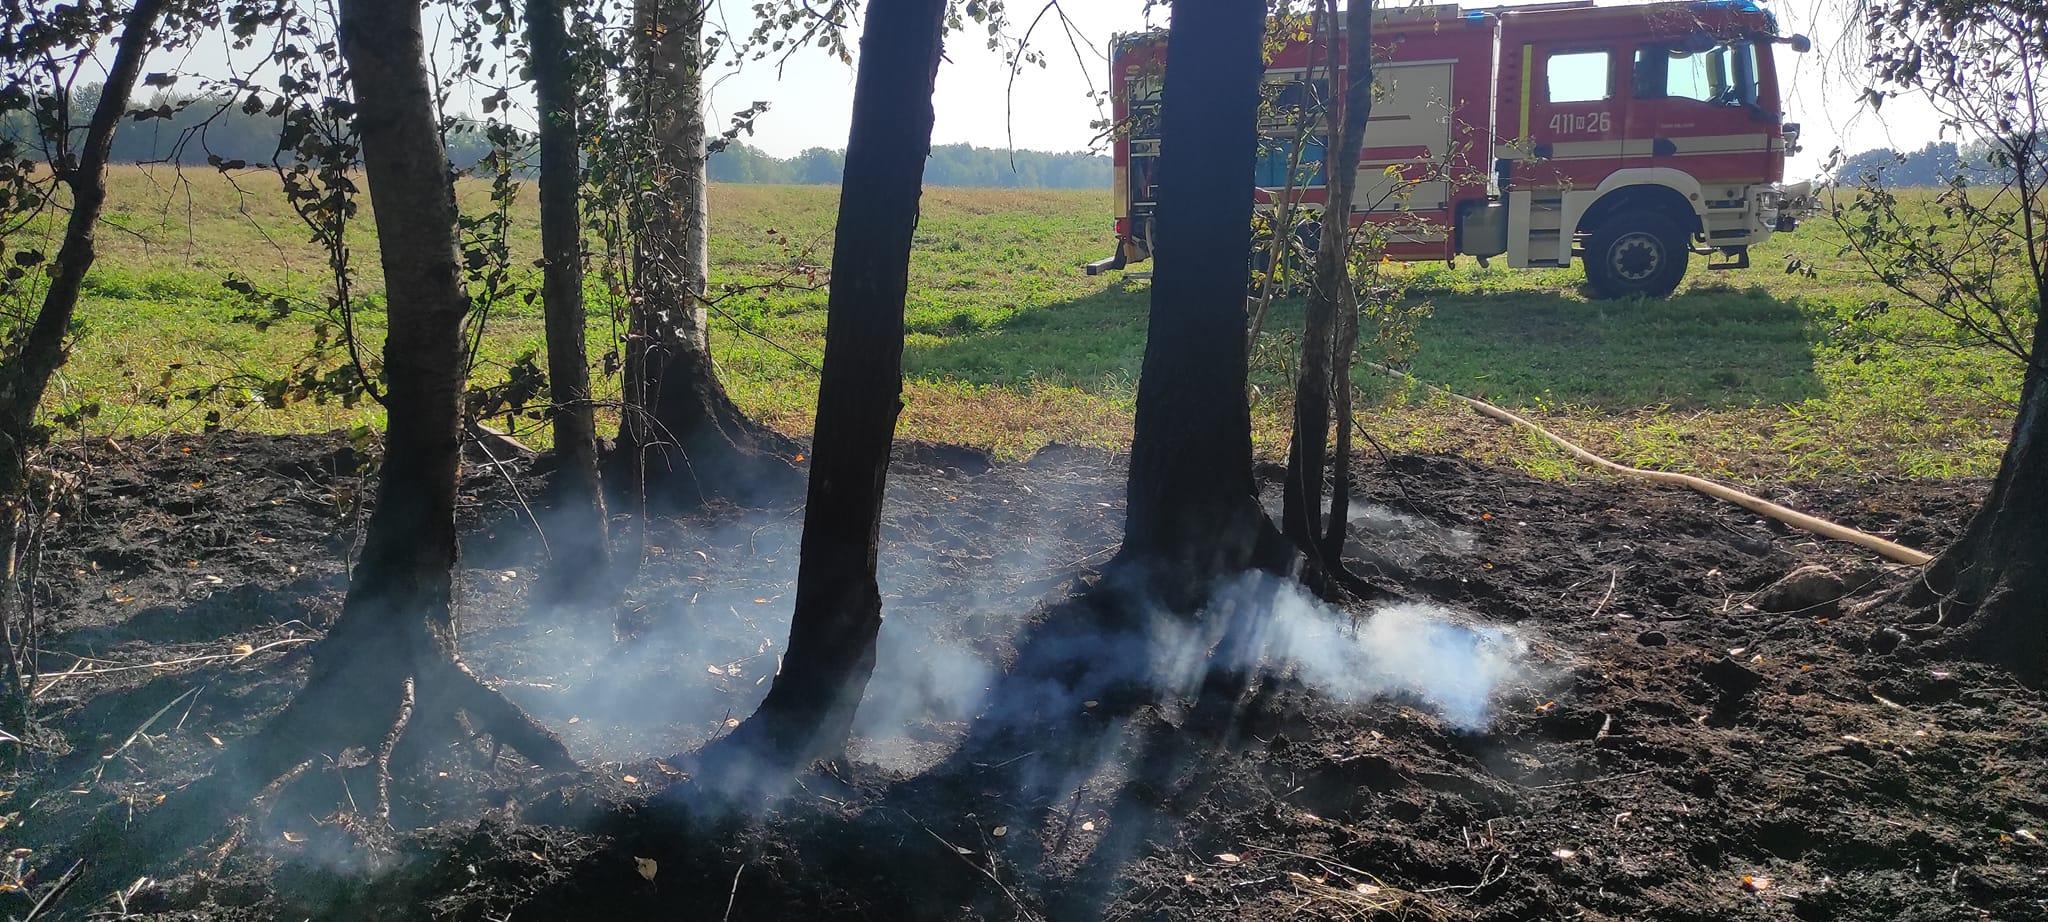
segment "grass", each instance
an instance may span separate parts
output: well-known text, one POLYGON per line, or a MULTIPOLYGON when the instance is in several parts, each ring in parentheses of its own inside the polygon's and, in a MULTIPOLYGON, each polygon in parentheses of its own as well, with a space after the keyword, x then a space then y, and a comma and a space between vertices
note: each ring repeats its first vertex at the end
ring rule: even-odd
MULTIPOLYGON (((1588 301, 1579 271, 1523 271, 1429 264, 1399 268, 1435 312, 1421 327, 1413 370, 1421 378, 1525 412, 1621 462, 1758 481, 1824 477, 1985 475, 1994 470, 2017 390, 2017 368, 1988 352, 1882 353, 1863 363, 1832 332, 1841 317, 1880 294, 1868 278, 1836 253, 1838 242, 1824 220, 1761 247, 1750 270, 1693 271, 1679 295, 1662 302, 1588 301), (1781 271, 1786 255, 1822 267, 1812 280, 1781 271)), ((925 196, 907 308, 905 437, 977 444, 1014 457, 1051 442, 1126 446, 1150 299, 1145 282, 1084 275, 1083 264, 1108 252, 1109 193, 932 188, 925 196)), ((197 428, 210 408, 232 425, 266 431, 305 431, 379 422, 375 407, 303 402, 269 410, 232 385, 198 406, 159 400, 166 390, 229 382, 291 362, 310 342, 311 324, 293 320, 264 329, 231 320, 237 309, 221 282, 231 273, 314 298, 326 280, 324 257, 280 200, 274 178, 117 169, 97 264, 89 280, 76 346, 53 398, 56 412, 99 403, 88 431, 128 433, 197 428)), ((792 432, 808 431, 825 320, 823 290, 762 290, 724 298, 714 319, 714 351, 729 389, 745 408, 792 432)), ((712 190, 714 284, 755 285, 785 275, 793 263, 828 264, 836 189, 731 185, 712 190)), ((1558 477, 1574 472, 1559 454, 1449 404, 1360 375, 1375 397, 1361 408, 1364 427, 1393 450, 1456 451, 1558 477)), ((516 298, 492 311, 477 377, 487 380, 542 340, 540 309, 516 298)), ((1263 454, 1284 451, 1289 368, 1263 359, 1254 370, 1256 439, 1263 454)), ((530 189, 517 206, 512 244, 520 282, 530 285, 537 238, 530 189)), ((601 281, 592 279, 592 355, 614 348, 618 326, 601 281)), ((1289 354, 1300 305, 1281 304, 1268 324, 1268 356, 1289 354)), ((357 288, 376 300, 375 244, 366 219, 353 249, 361 270, 357 288)), ((372 345, 382 335, 374 308, 363 319, 372 345)), ((483 207, 484 188, 465 186, 465 206, 483 207)), ((618 392, 613 377, 600 382, 601 396, 618 392)), ((1920 322, 1901 313, 1886 323, 1920 322)))

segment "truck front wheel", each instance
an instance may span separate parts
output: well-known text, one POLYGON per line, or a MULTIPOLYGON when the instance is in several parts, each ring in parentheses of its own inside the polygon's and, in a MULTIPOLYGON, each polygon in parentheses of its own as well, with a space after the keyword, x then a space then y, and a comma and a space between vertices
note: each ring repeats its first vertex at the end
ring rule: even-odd
POLYGON ((1688 233, 1672 220, 1654 212, 1624 212, 1608 218, 1592 231, 1584 258, 1590 288, 1600 298, 1620 298, 1638 295, 1656 298, 1666 297, 1674 291, 1686 273, 1689 254, 1688 233))

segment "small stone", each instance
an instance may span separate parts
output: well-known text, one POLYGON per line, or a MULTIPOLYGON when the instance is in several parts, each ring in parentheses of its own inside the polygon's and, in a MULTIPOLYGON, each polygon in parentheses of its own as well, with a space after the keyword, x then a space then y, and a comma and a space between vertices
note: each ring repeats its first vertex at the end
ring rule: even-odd
POLYGON ((1667 635, 1657 630, 1646 630, 1637 636, 1638 643, 1644 646, 1656 647, 1665 645, 1669 642, 1667 635))

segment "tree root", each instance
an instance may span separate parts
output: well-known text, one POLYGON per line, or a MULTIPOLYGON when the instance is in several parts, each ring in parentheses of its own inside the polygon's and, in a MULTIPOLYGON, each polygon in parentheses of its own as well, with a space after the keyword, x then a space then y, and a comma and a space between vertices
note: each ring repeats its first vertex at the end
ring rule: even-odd
POLYGON ((409 676, 404 682, 403 691, 398 713, 391 728, 378 752, 376 760, 377 778, 377 794, 375 814, 379 822, 388 823, 390 816, 390 800, 389 793, 391 777, 390 768, 392 754, 406 731, 415 707, 415 680, 409 676))
POLYGON ((434 692, 448 696, 448 704, 469 714, 478 724, 478 729, 503 745, 511 747, 544 769, 559 772, 579 772, 580 767, 558 736, 496 690, 485 685, 459 660, 449 660, 444 669, 435 670, 434 681, 447 683, 437 687, 434 692))
POLYGON ((98 868, 132 867, 137 861, 160 865, 208 844, 225 825, 227 835, 205 852, 215 869, 239 846, 249 841, 250 831, 283 792, 324 760, 338 770, 369 768, 376 773, 376 799, 367 813, 351 801, 341 805, 345 825, 368 837, 389 826, 392 776, 421 762, 427 736, 460 733, 460 715, 468 714, 482 732, 550 771, 577 771, 577 764, 559 738, 499 692, 485 685, 455 657, 430 654, 425 668, 408 669, 393 655, 364 657, 364 653, 392 653, 389 641, 356 653, 347 663, 316 667, 314 680, 263 728, 225 753, 211 775, 174 794, 134 826, 106 815, 78 841, 97 858, 86 869, 91 888, 116 888, 123 882, 98 879, 98 868))
POLYGON ((1889 653, 1910 643, 1917 653, 1955 656, 2010 668, 2021 682, 2037 687, 2048 685, 2048 629, 2044 629, 2039 601, 2048 588, 2018 576, 1995 582, 1974 605, 1957 591, 1942 592, 1922 578, 1851 610, 1860 613, 1905 609, 1895 621, 1874 631, 1868 641, 1873 652, 1889 653))
POLYGON ((315 761, 310 758, 298 763, 273 779, 249 798, 247 809, 235 818, 228 834, 210 853, 211 868, 216 875, 235 848, 247 841, 249 830, 260 816, 267 816, 271 806, 284 789, 309 771, 315 761))

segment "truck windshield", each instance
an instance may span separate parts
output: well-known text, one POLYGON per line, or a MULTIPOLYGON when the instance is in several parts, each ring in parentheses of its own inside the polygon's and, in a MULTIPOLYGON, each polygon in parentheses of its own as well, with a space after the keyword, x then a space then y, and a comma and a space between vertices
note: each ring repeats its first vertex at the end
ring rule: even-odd
POLYGON ((1713 105, 1737 107, 1756 104, 1756 58, 1750 42, 1710 42, 1697 40, 1683 43, 1662 43, 1643 46, 1636 51, 1633 79, 1636 98, 1689 99, 1713 105))

